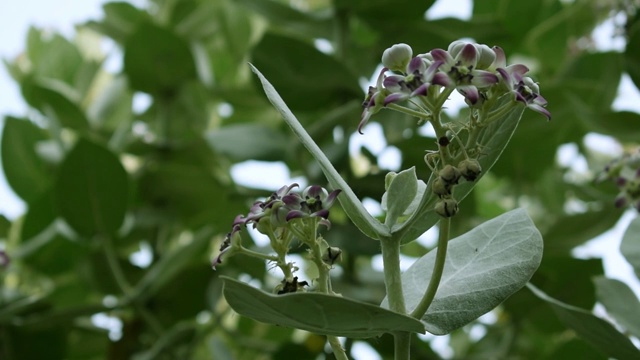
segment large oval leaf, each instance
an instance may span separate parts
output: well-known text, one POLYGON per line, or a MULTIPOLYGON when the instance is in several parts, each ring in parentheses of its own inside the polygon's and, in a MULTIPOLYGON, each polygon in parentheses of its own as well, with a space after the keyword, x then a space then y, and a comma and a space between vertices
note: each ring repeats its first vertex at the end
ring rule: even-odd
MULTIPOLYGON (((450 241, 441 282, 433 302, 421 320, 425 323, 427 331, 437 335, 443 335, 463 326, 491 310, 525 285, 539 266, 542 257, 543 247, 542 237, 527 214, 523 209, 516 209, 484 223, 465 234, 450 241)), ((407 311, 412 312, 425 293, 433 270, 436 252, 433 250, 418 260, 402 275, 403 289, 407 311)), ((389 307, 386 297, 381 306, 389 307)))
POLYGON ((316 160, 327 178, 332 188, 342 190, 342 194, 337 198, 351 220, 363 233, 371 238, 376 239, 389 235, 389 228, 381 223, 369 214, 351 188, 339 174, 331 162, 309 135, 291 111, 270 82, 260 72, 257 68, 251 65, 253 72, 257 75, 261 82, 266 95, 272 104, 280 113, 294 133, 316 160))
POLYGON ((599 276, 593 279, 596 286, 596 291, 599 302, 603 304, 606 309, 608 314, 612 317, 630 333, 634 336, 640 337, 640 302, 629 286, 623 282, 615 279, 610 279, 603 276, 599 276))
POLYGON ((38 142, 46 139, 45 133, 29 121, 10 117, 5 118, 5 125, 2 136, 1 151, 3 168, 7 181, 16 194, 20 196, 25 201, 29 202, 33 200, 49 186, 50 180, 45 162, 39 157, 36 151, 36 146, 38 142))
POLYGON ((124 46, 124 71, 128 77, 131 87, 138 90, 153 94, 173 95, 177 88, 189 80, 196 77, 196 69, 194 59, 188 43, 170 30, 151 23, 142 23, 126 40, 124 46))
POLYGON ((224 296, 231 307, 239 314, 261 322, 300 329, 323 335, 342 336, 357 338, 368 338, 396 331, 424 333, 424 326, 416 319, 370 304, 337 296, 317 293, 296 293, 280 295, 272 295, 233 279, 223 276, 224 282, 224 296))
POLYGON ((359 98, 363 95, 356 76, 343 64, 330 55, 324 54, 308 43, 291 37, 267 33, 255 47, 252 54, 253 62, 272 79, 284 98, 288 101, 290 107, 297 111, 307 111, 327 108, 344 103, 344 99, 350 99, 359 98))
POLYGON ((127 174, 117 157, 107 149, 102 146, 87 139, 81 138, 67 155, 60 167, 55 187, 55 203, 59 213, 72 228, 81 235, 90 236, 100 233, 113 233, 120 227, 124 219, 128 198, 128 179, 127 174))
POLYGON ((627 337, 616 330, 611 324, 587 311, 564 303, 547 295, 542 291, 531 284, 526 285, 536 296, 549 304, 552 308, 558 317, 564 324, 572 329, 584 340, 604 354, 611 358, 622 360, 640 359, 640 352, 627 337))
POLYGON ((632 266, 636 274, 636 276, 640 277, 640 217, 636 217, 629 225, 624 234, 620 247, 620 251, 625 258, 632 266))

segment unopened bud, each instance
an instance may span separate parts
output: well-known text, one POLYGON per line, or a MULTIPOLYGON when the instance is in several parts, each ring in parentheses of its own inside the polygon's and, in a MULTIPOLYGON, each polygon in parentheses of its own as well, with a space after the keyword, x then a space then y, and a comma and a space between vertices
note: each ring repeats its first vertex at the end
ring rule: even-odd
POLYGON ((474 44, 478 52, 478 56, 476 68, 479 69, 486 69, 490 67, 496 58, 496 53, 490 48, 484 44, 474 44))
POLYGON ((478 161, 474 159, 467 159, 459 162, 458 168, 462 176, 467 180, 472 182, 477 179, 481 172, 481 167, 478 161))
POLYGON ((392 46, 384 51, 382 57, 382 64, 387 68, 393 71, 397 71, 404 72, 411 59, 413 54, 410 46, 404 43, 400 43, 392 46))
POLYGON ((342 251, 340 248, 336 247, 328 247, 325 251, 322 257, 323 262, 329 265, 333 265, 335 263, 340 261, 341 259, 342 251))
POLYGON ((447 199, 443 199, 436 203, 435 208, 436 213, 441 216, 447 218, 454 216, 458 211, 458 202, 454 199, 449 198, 447 199))
POLYGON ((451 194, 451 187, 453 186, 446 184, 440 177, 436 177, 432 184, 432 192, 440 197, 446 196, 451 194))
POLYGON ((439 176, 445 184, 452 185, 453 185, 457 184, 459 179, 461 175, 460 170, 459 170, 455 167, 451 165, 447 165, 439 172, 439 176))

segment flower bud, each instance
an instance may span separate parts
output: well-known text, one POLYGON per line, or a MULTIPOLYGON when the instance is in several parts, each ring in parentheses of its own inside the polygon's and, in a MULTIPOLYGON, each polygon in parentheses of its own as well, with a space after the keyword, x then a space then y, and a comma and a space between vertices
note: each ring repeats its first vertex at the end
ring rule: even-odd
POLYGON ((456 40, 449 44, 447 51, 448 51, 451 56, 451 57, 455 58, 460 52, 468 43, 464 41, 460 40, 456 40))
POLYGON ((496 53, 490 48, 484 44, 474 44, 478 52, 478 56, 476 68, 482 70, 487 69, 493 64, 496 59, 496 53))
POLYGON ((461 174, 459 169, 451 165, 447 165, 439 172, 439 176, 445 184, 449 185, 453 185, 457 184, 461 174))
POLYGON ((322 259, 325 264, 332 265, 337 262, 341 260, 342 251, 340 248, 336 247, 328 247, 325 251, 322 257, 322 259))
POLYGON ((474 159, 467 159, 459 162, 458 168, 462 176, 467 180, 472 182, 477 179, 481 172, 481 167, 478 161, 474 159))
POLYGON ((451 195, 451 187, 453 186, 446 184, 440 177, 436 177, 438 178, 435 178, 432 184, 432 192, 440 197, 451 195))
POLYGON ((396 44, 389 48, 385 50, 382 56, 382 64, 387 68, 393 71, 405 72, 406 68, 410 61, 413 55, 411 47, 409 45, 402 43, 396 44))
POLYGON ((448 218, 454 216, 458 211, 458 203, 455 199, 447 198, 448 199, 443 199, 438 202, 435 206, 435 212, 439 215, 443 217, 448 218))

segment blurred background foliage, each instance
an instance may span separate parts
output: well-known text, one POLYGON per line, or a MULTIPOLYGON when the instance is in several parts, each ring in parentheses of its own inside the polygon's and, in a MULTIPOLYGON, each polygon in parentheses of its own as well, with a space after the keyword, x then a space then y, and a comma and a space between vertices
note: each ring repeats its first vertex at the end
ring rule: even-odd
MULTIPOLYGON (((27 203, 27 211, 17 219, 0 219, 0 237, 12 262, 1 271, 0 318, 0 359, 323 359, 324 339, 320 336, 263 324, 234 315, 221 296, 219 274, 249 280, 271 291, 281 275, 252 259, 233 257, 213 273, 209 263, 237 213, 246 213, 251 203, 275 190, 238 185, 230 173, 231 166, 248 160, 283 161, 294 175, 311 184, 327 185, 318 167, 269 104, 246 63, 251 62, 265 74, 360 197, 379 200, 384 192, 384 169, 373 152, 363 147, 358 155, 349 153, 349 140, 359 121, 364 92, 385 48, 402 41, 422 53, 464 37, 503 47, 507 55, 524 59, 539 82, 554 119, 549 124, 538 114, 527 112, 502 158, 463 205, 453 224, 456 235, 512 208, 525 207, 543 234, 546 246, 543 262, 532 282, 551 296, 590 311, 598 299, 592 278, 604 274, 601 259, 575 259, 571 250, 611 228, 623 213, 613 207, 616 186, 592 181, 611 158, 610 152, 589 146, 584 137, 593 132, 617 138, 626 150, 639 145, 640 113, 611 109, 623 72, 640 87, 640 17, 631 1, 598 0, 550 1, 482 0, 474 2, 471 19, 425 20, 425 13, 435 1, 395 0, 152 0, 142 9, 125 2, 105 3, 103 17, 78 24, 73 39, 32 27, 22 54, 4 62, 32 110, 22 118, 6 116, 2 141, 2 165, 11 188, 27 203), (628 45, 624 52, 596 50, 590 34, 599 23, 615 17, 617 30, 628 45), (556 160, 559 147, 573 143, 591 171, 581 172, 556 160), (122 69, 107 71, 103 42, 115 42, 122 58, 122 69)), ((606 359, 558 321, 550 307, 523 288, 485 319, 450 334, 448 355, 433 350, 434 337, 426 336, 412 342, 412 353, 416 359, 462 358, 467 359, 606 359)), ((378 244, 358 232, 336 206, 329 242, 346 252, 333 287, 346 296, 378 304, 385 294, 381 273, 372 269, 372 257, 379 252, 378 244)), ((417 166, 419 178, 430 176, 423 162, 424 150, 434 148, 435 139, 420 134, 414 120, 384 110, 373 120, 381 124, 386 145, 401 151, 401 168, 417 166)), ((393 356, 391 337, 363 340, 385 360, 393 356)), ((418 257, 430 250, 422 241, 404 246, 404 255, 418 257)), ((258 171, 252 175, 260 180, 270 174, 258 171)), ((346 340, 347 349, 362 343, 346 340)), ((246 246, 255 241, 246 235, 246 246)))

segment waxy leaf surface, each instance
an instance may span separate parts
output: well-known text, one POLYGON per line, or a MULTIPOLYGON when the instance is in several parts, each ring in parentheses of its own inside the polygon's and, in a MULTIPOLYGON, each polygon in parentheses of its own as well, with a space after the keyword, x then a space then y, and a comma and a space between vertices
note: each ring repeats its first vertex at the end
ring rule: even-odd
POLYGON ((563 303, 549 296, 539 289, 531 284, 527 284, 527 287, 539 298, 547 302, 552 308, 560 320, 567 326, 572 329, 584 340, 604 354, 611 358, 622 360, 640 359, 640 352, 632 343, 629 339, 615 329, 611 324, 604 320, 583 309, 563 303))
POLYGON ((266 95, 275 108, 279 111, 283 118, 291 128, 294 133, 316 160, 327 178, 332 188, 343 190, 338 199, 343 208, 349 217, 358 228, 366 235, 374 239, 380 239, 380 236, 389 236, 389 228, 381 223, 367 212, 363 205, 351 188, 339 174, 331 162, 309 135, 285 103, 273 86, 260 72, 256 67, 251 66, 254 73, 259 77, 266 95))
MULTIPOLYGON (((450 241, 441 282, 433 302, 421 319, 430 333, 438 335, 444 335, 465 325, 493 309, 526 284, 537 269, 542 259, 543 244, 541 236, 524 209, 516 209, 484 223, 470 231, 450 241)), ((407 312, 413 311, 425 293, 433 270, 436 254, 434 249, 414 263, 402 276, 403 290, 407 312)), ((389 307, 386 297, 381 306, 389 307)))
POLYGON ((343 336, 355 338, 365 338, 377 336, 387 333, 397 331, 424 333, 424 326, 416 319, 370 304, 337 296, 317 293, 297 293, 278 295, 272 295, 233 279, 223 276, 224 282, 224 296, 231 307, 239 314, 261 322, 300 329, 323 335, 343 336))

